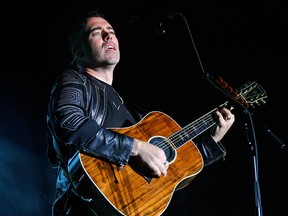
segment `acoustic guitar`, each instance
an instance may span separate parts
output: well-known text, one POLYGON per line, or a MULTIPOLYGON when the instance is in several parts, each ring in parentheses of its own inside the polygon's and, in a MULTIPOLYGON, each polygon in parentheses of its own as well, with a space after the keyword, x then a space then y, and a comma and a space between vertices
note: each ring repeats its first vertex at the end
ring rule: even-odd
MULTIPOLYGON (((123 128, 110 128, 114 131, 156 145, 164 150, 169 163, 169 169, 166 177, 154 178, 148 177, 143 174, 140 169, 134 166, 132 161, 122 168, 101 159, 89 156, 88 154, 79 152, 74 155, 69 164, 69 173, 79 196, 86 200, 91 209, 101 215, 126 215, 130 216, 143 215, 161 215, 167 208, 172 198, 174 192, 187 186, 199 173, 203 168, 203 159, 199 151, 192 140, 199 135, 217 123, 214 119, 214 114, 219 107, 218 106, 201 117, 182 128, 169 116, 163 112, 155 111, 149 113, 138 123, 132 126, 123 128)), ((250 85, 246 85, 243 91, 237 93, 237 97, 242 97, 251 93, 249 100, 245 100, 246 104, 258 103, 267 97, 265 91, 255 82, 250 85)), ((219 106, 227 106, 227 101, 219 106)))

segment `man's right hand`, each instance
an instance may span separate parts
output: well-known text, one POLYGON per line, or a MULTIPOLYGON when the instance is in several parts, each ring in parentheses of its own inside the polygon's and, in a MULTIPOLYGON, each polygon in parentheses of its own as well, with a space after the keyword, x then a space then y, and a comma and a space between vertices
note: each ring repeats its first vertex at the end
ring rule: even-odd
POLYGON ((169 166, 164 150, 152 144, 138 140, 139 139, 134 139, 133 147, 132 149, 131 156, 136 158, 135 159, 139 166, 143 166, 143 169, 147 170, 148 174, 149 174, 154 177, 159 177, 162 175, 165 177, 167 174, 167 170, 169 166))

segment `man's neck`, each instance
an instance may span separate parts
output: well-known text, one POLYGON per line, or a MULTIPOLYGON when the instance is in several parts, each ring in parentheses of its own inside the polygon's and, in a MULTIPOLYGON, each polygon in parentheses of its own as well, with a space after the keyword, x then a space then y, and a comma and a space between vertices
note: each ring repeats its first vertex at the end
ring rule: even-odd
POLYGON ((100 68, 95 69, 97 70, 89 68, 85 68, 84 71, 94 77, 110 85, 112 85, 113 79, 113 70, 111 70, 100 68))

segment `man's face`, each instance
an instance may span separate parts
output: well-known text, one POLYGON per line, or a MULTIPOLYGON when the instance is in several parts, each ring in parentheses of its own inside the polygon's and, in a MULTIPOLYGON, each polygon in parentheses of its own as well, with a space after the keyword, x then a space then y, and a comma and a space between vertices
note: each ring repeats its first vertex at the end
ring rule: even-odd
POLYGON ((100 17, 92 17, 87 20, 86 27, 86 33, 84 37, 84 43, 82 43, 81 49, 85 58, 87 64, 93 67, 100 67, 110 65, 115 65, 119 62, 120 58, 120 53, 118 40, 112 27, 106 20, 100 17))

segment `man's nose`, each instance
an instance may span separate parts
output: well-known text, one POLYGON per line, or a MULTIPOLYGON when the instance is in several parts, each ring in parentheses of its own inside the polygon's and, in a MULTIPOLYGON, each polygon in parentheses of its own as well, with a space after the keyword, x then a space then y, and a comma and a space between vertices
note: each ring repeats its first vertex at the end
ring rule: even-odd
POLYGON ((103 39, 104 40, 108 40, 112 38, 112 34, 108 33, 110 32, 103 31, 102 35, 103 39))

